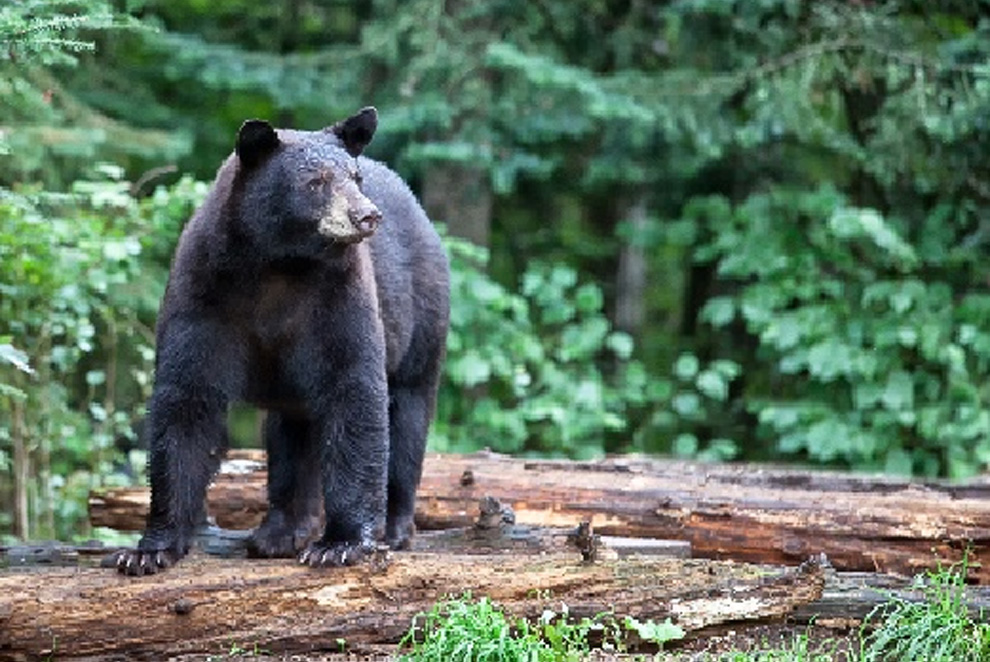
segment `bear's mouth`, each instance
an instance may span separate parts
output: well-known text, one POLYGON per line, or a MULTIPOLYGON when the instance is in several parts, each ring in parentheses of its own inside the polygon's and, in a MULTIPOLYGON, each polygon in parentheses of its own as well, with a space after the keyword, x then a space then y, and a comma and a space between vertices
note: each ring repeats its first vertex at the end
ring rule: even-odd
POLYGON ((331 203, 324 216, 320 219, 317 229, 319 233, 337 243, 349 244, 358 242, 374 234, 377 230, 382 220, 382 213, 375 207, 370 205, 359 213, 349 209, 342 201, 336 204, 331 203))
POLYGON ((345 233, 333 232, 331 228, 326 228, 321 225, 320 233, 330 239, 335 243, 344 244, 355 244, 375 234, 380 223, 380 216, 373 219, 362 219, 361 221, 351 223, 350 231, 345 233))
POLYGON ((352 225, 363 238, 373 235, 377 231, 382 219, 381 213, 376 210, 368 213, 357 219, 352 219, 352 225))
POLYGON ((339 244, 350 245, 359 243, 373 233, 366 234, 362 233, 355 233, 355 234, 344 236, 334 236, 330 237, 333 243, 339 244))

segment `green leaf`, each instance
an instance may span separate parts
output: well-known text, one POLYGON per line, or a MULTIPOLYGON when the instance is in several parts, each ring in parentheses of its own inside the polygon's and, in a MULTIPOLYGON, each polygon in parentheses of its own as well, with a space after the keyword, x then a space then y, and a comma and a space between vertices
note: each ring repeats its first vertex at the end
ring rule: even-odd
POLYGON ((778 406, 766 406, 759 410, 758 417, 760 423, 771 425, 776 431, 780 432, 797 426, 800 421, 800 413, 798 407, 778 406))
POLYGON ((0 396, 8 397, 14 399, 22 401, 27 398, 27 393, 21 389, 11 386, 0 381, 0 396))
POLYGON ((862 411, 870 408, 876 405, 882 398, 884 390, 881 385, 871 382, 862 382, 855 385, 853 389, 853 396, 854 406, 857 410, 862 411))
POLYGON ((450 373, 462 386, 471 387, 487 382, 491 377, 491 364, 480 356, 476 351, 469 351, 459 357, 455 357, 449 366, 450 373))
POLYGON ((708 300, 703 307, 700 314, 700 319, 708 323, 717 328, 723 327, 732 322, 735 317, 735 303, 733 299, 729 297, 715 297, 708 300))
POLYGON ((672 401, 672 407, 676 413, 686 418, 690 419, 699 415, 702 410, 700 397, 695 393, 680 393, 675 396, 672 401))
POLYGON ((86 383, 90 386, 96 386, 104 384, 106 380, 106 373, 102 370, 91 370, 86 372, 85 379, 86 383))
POLYGON ((880 213, 872 209, 840 208, 829 218, 828 225, 829 229, 839 238, 844 239, 867 238, 876 246, 884 250, 899 262, 902 266, 911 267, 916 263, 917 257, 912 247, 901 238, 885 220, 880 213))
POLYGON ((742 366, 735 361, 723 359, 712 361, 709 367, 730 382, 742 374, 742 366))
POLYGON ((689 381, 695 378, 698 373, 700 367, 700 363, 697 357, 691 354, 682 354, 677 360, 674 367, 674 371, 678 378, 684 381, 689 381))
POLYGON ((728 399, 728 383, 721 373, 712 370, 704 370, 697 375, 695 383, 699 391, 705 396, 717 401, 722 402, 728 399))
POLYGON ((884 472, 891 475, 910 476, 913 472, 913 461, 911 455, 903 449, 899 448, 892 448, 886 454, 884 468, 884 472))
POLYGON ((614 331, 609 334, 606 339, 606 346, 614 352, 619 359, 624 360, 630 359, 634 350, 634 341, 631 335, 627 333, 619 331, 614 331))
POLYGON ((699 441, 695 435, 686 433, 678 435, 673 441, 672 448, 673 454, 678 457, 693 457, 698 453, 699 441))
POLYGON ((881 401, 886 409, 891 410, 903 410, 912 409, 914 405, 914 382, 911 374, 904 371, 896 371, 889 375, 881 397, 881 401))
POLYGON ((686 637, 686 631, 678 625, 672 623, 670 617, 659 623, 651 620, 644 622, 639 621, 631 616, 626 616, 624 623, 626 629, 634 631, 640 637, 644 640, 652 642, 661 647, 666 643, 686 637))
POLYGON ((698 458, 704 461, 723 462, 734 459, 739 455, 740 449, 738 445, 733 440, 721 438, 709 440, 706 448, 698 454, 698 458))
POLYGON ((603 296, 600 288, 593 284, 587 283, 577 288, 574 294, 575 306, 581 311, 585 313, 593 313, 601 310, 603 303, 603 296))

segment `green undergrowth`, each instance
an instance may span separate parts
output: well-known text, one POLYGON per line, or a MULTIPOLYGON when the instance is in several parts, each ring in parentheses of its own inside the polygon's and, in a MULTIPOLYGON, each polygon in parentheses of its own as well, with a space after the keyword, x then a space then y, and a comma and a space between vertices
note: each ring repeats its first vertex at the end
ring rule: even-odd
POLYGON ((927 662, 977 662, 990 660, 990 626, 982 609, 974 613, 966 604, 965 579, 968 567, 968 557, 959 563, 948 566, 940 566, 935 570, 915 577, 914 587, 920 597, 911 599, 891 594, 887 602, 874 609, 864 622, 861 634, 861 649, 858 662, 885 662, 889 660, 923 660, 927 662))
POLYGON ((660 646, 667 642, 684 636, 684 631, 671 623, 641 623, 632 618, 619 619, 608 613, 572 620, 565 604, 558 611, 547 609, 535 623, 522 618, 512 618, 486 596, 474 600, 469 592, 458 598, 452 598, 435 605, 431 611, 418 615, 399 647, 408 651, 399 658, 405 662, 446 662, 452 660, 468 662, 559 662, 586 659, 591 653, 591 641, 603 652, 624 653, 626 636, 631 632, 660 646))
POLYGON ((967 607, 965 594, 966 560, 917 576, 909 597, 893 593, 864 619, 862 627, 845 638, 831 638, 813 624, 779 644, 761 643, 743 650, 724 652, 664 652, 664 646, 685 637, 685 630, 670 622, 643 622, 606 612, 590 617, 572 618, 566 604, 555 610, 548 609, 535 621, 512 617, 487 597, 474 598, 470 593, 440 601, 429 612, 418 615, 400 644, 402 662, 566 662, 581 660, 607 660, 721 662, 978 662, 990 660, 990 627, 982 610, 975 612, 967 607), (656 653, 630 653, 631 642, 643 643, 656 653))

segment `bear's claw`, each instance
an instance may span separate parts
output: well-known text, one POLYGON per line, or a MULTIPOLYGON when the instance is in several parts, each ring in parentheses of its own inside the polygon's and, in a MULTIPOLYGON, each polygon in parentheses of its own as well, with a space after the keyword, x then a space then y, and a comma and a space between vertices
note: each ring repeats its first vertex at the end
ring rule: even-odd
POLYGON ((102 565, 116 568, 119 573, 131 576, 153 575, 174 565, 178 559, 176 555, 167 550, 159 550, 145 551, 137 549, 125 549, 113 553, 103 561, 102 565))
POLYGON ((376 550, 376 545, 370 541, 363 541, 359 542, 347 542, 329 543, 317 542, 312 544, 298 556, 300 564, 307 565, 311 567, 330 567, 353 566, 363 561, 376 550))

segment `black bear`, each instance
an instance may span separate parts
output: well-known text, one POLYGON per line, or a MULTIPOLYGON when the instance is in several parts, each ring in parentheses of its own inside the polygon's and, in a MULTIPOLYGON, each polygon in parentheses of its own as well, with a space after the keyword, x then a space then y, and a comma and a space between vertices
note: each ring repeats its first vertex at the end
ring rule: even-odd
POLYGON ((269 410, 263 433, 268 455, 268 513, 248 542, 253 555, 267 557, 296 556, 313 567, 357 564, 383 539, 393 548, 407 547, 413 531, 414 503, 444 355, 449 316, 449 270, 440 239, 407 185, 388 167, 360 155, 377 128, 377 111, 370 107, 319 132, 275 129, 265 121, 249 120, 239 130, 234 153, 222 164, 210 192, 181 234, 158 319, 155 384, 146 419, 152 499, 146 529, 136 548, 118 552, 111 560, 121 572, 134 575, 156 573, 185 556, 196 528, 205 522, 205 492, 227 446, 226 417, 229 403, 244 400, 269 410))

